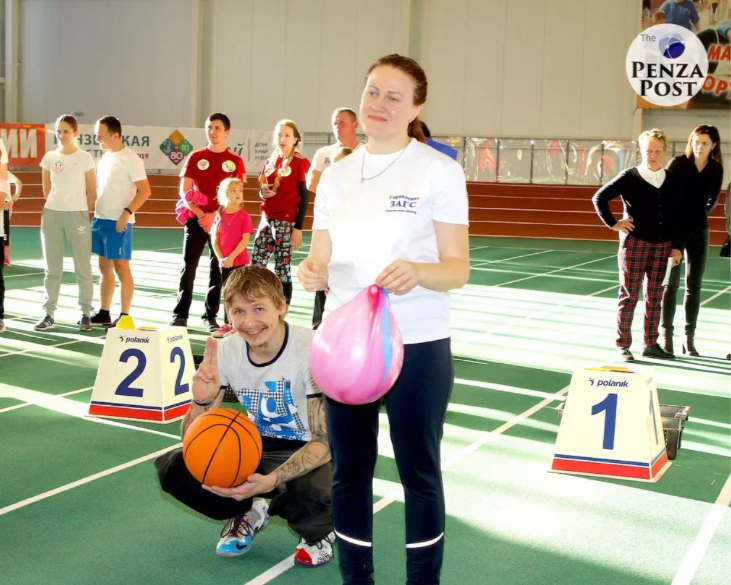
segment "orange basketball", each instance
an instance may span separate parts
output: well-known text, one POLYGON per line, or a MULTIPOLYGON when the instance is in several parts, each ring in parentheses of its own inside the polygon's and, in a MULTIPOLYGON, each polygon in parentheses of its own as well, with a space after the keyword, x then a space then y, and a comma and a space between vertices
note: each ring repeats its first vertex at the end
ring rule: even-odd
POLYGON ((242 484, 258 467, 262 454, 262 441, 258 430, 245 414, 232 409, 219 408, 210 411, 198 417, 188 428, 183 441, 183 455, 187 468, 196 479, 205 485, 228 488, 242 484))

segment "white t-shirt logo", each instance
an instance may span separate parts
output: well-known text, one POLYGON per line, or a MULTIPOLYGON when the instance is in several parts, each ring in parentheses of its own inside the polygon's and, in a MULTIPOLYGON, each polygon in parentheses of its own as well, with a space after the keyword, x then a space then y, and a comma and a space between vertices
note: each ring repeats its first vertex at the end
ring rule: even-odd
POLYGON ((59 173, 63 171, 64 166, 63 162, 59 161, 52 164, 51 171, 55 173, 59 173))
POLYGON ((224 161, 222 165, 222 169, 226 172, 234 172, 236 169, 236 165, 233 161, 227 160, 225 161, 224 161))
POLYGON ((210 165, 209 161, 205 159, 202 159, 197 163, 197 167, 201 170, 205 171, 204 170, 208 169, 210 165))
POLYGON ((404 195, 391 195, 389 198, 389 202, 387 212, 397 212, 416 213, 415 209, 418 207, 420 197, 411 197, 404 195))

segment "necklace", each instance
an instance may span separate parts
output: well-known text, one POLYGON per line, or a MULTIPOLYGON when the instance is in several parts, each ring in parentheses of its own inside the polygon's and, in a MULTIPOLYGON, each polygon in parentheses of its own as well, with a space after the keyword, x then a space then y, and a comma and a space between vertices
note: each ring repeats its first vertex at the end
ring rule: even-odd
POLYGON ((410 143, 405 147, 404 147, 395 159, 385 167, 382 171, 377 174, 373 176, 368 178, 364 177, 364 168, 365 158, 367 151, 367 147, 363 148, 364 153, 362 158, 361 173, 361 177, 360 182, 363 183, 368 180, 374 179, 381 175, 393 165, 398 160, 408 147, 410 143))

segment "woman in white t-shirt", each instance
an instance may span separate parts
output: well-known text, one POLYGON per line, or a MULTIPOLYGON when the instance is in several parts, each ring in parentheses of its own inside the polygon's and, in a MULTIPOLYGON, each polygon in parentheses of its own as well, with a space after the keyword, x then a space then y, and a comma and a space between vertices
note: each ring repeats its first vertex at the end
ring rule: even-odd
MULTIPOLYGON (((388 414, 396 462, 406 495, 406 529, 408 584, 439 583, 444 546, 445 509, 440 467, 440 442, 454 375, 450 344, 449 291, 463 286, 469 278, 468 206, 464 173, 456 162, 425 144, 419 116, 427 95, 427 78, 418 63, 406 57, 391 55, 378 60, 369 70, 358 116, 368 137, 367 146, 324 171, 318 187, 310 255, 297 268, 300 281, 308 292, 329 288, 325 317, 375 282, 389 291, 394 314, 405 341, 405 356, 401 377, 383 400, 388 414)), ((327 398, 326 413, 334 463, 332 505, 344 583, 373 583, 372 539, 372 481, 377 455, 378 418, 381 402, 351 407, 327 398)))
POLYGON ((63 261, 64 243, 68 243, 73 259, 79 293, 78 297, 82 315, 78 324, 81 331, 92 330, 90 318, 93 298, 93 285, 91 265, 91 238, 90 215, 96 200, 96 174, 94 161, 91 155, 77 146, 78 123, 72 115, 62 115, 56 122, 56 135, 59 145, 56 150, 46 153, 41 162, 44 197, 46 201, 41 219, 41 231, 45 268, 44 286, 46 293, 44 307, 45 315, 33 328, 40 331, 55 329, 54 313, 57 307, 63 272, 63 261))

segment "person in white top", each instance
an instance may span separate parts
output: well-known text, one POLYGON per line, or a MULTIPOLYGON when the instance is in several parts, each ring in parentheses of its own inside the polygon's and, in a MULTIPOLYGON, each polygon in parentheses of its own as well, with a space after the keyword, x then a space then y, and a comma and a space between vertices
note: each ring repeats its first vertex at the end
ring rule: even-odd
POLYGON ((45 154, 40 164, 42 171, 42 184, 45 203, 41 221, 41 238, 44 260, 45 275, 44 279, 45 297, 43 308, 45 316, 33 326, 35 330, 42 331, 55 329, 55 312, 57 308, 63 274, 63 258, 65 242, 70 247, 78 289, 78 299, 82 314, 78 324, 81 331, 92 330, 91 317, 93 297, 93 282, 91 266, 91 233, 90 214, 96 199, 96 173, 93 156, 77 146, 78 122, 72 115, 62 115, 57 120, 55 126, 58 148, 45 154))
MULTIPOLYGON (((461 167, 453 160, 425 144, 419 117, 428 90, 425 73, 414 60, 394 54, 380 59, 369 70, 358 116, 368 138, 367 145, 324 171, 318 184, 311 251, 298 267, 298 278, 307 291, 330 289, 323 324, 327 324, 328 315, 374 283, 386 289, 406 348, 401 376, 382 402, 386 407, 395 457, 406 496, 406 537, 407 579, 410 584, 439 583, 444 547, 445 506, 440 467, 440 445, 446 411, 454 379, 450 342, 450 290, 462 287, 469 279, 468 207, 465 176, 461 167)), ((332 502, 335 529, 338 539, 340 565, 345 584, 373 584, 372 529, 372 482, 377 453, 378 418, 381 402, 351 407, 326 398, 327 420, 334 464, 332 502)))
MULTIPOLYGON (((325 169, 335 162, 333 158, 335 152, 342 147, 348 148, 352 151, 356 151, 362 145, 358 140, 356 134, 358 126, 357 114, 354 110, 344 107, 339 107, 332 114, 332 127, 337 143, 322 147, 316 151, 307 178, 307 187, 309 191, 316 194, 321 175, 325 169)), ((326 298, 326 291, 316 291, 312 323, 314 330, 318 328, 322 320, 326 298)))
POLYGON ((3 216, 5 234, 4 239, 5 258, 3 263, 8 267, 10 264, 10 253, 11 249, 10 232, 10 223, 12 215, 12 209, 19 199, 23 189, 23 182, 16 176, 12 172, 8 171, 8 186, 10 190, 14 184, 15 188, 14 193, 8 192, 4 202, 9 204, 7 209, 2 212, 3 216))
POLYGON ((118 119, 112 116, 106 116, 97 121, 95 129, 96 139, 105 153, 99 163, 97 171, 98 179, 98 196, 94 218, 92 222, 92 252, 99 255, 99 266, 101 273, 101 309, 91 319, 93 325, 115 326, 118 320, 112 321, 110 312, 115 286, 115 273, 119 277, 121 293, 121 317, 129 314, 134 291, 134 281, 129 265, 132 252, 132 235, 135 218, 134 214, 150 196, 151 192, 143 162, 135 151, 125 146, 122 137, 122 127, 118 119))
MULTIPOLYGON (((8 167, 9 159, 6 147, 2 139, 0 139, 0 211, 10 210, 13 204, 12 199, 7 202, 7 197, 10 192, 8 181, 8 167)), ((6 327, 4 323, 4 304, 5 288, 3 272, 4 268, 4 260, 5 250, 4 246, 0 246, 0 333, 4 332, 6 327)), ((0 238, 4 238, 5 233, 4 226, 4 213, 0 213, 0 238)))

